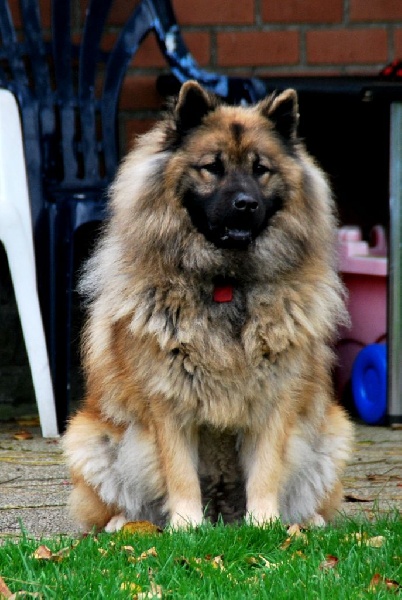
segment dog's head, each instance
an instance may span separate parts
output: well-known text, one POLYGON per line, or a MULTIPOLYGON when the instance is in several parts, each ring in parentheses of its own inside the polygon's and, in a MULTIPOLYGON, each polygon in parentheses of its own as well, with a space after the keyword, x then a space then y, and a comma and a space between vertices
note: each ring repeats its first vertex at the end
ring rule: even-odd
POLYGON ((280 163, 281 156, 290 154, 296 143, 296 132, 298 116, 296 92, 288 90, 277 96, 272 96, 249 108, 222 105, 195 82, 188 82, 182 86, 173 114, 175 123, 173 143, 177 144, 179 157, 186 156, 186 164, 181 163, 182 174, 179 193, 195 228, 218 248, 245 249, 266 229, 274 215, 282 209, 285 199, 289 194, 280 163))

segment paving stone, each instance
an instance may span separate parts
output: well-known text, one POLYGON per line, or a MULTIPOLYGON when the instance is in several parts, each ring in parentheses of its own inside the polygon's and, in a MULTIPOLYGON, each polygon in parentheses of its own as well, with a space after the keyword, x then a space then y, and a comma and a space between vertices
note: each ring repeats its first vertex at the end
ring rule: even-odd
MULTIPOLYGON (((30 534, 38 537, 61 534, 75 535, 79 530, 69 517, 66 505, 71 487, 66 466, 64 464, 59 440, 42 439, 39 427, 25 427, 34 437, 26 440, 17 440, 12 436, 20 429, 16 423, 0 422, 0 538, 21 534, 21 527, 30 534)), ((355 518, 362 516, 372 518, 377 514, 396 510, 402 513, 402 430, 380 427, 371 427, 364 425, 356 425, 356 441, 354 453, 344 475, 345 497, 340 514, 355 518)))

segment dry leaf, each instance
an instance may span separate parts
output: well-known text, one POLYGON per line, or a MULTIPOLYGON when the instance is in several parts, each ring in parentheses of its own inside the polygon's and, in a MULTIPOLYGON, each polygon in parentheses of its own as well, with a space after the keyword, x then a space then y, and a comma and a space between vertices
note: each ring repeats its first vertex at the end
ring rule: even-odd
POLYGON ((130 555, 134 554, 135 551, 133 546, 127 545, 125 545, 121 547, 121 551, 122 550, 128 555, 130 555))
POLYGON ((124 525, 120 531, 120 533, 125 534, 133 534, 148 535, 158 533, 162 533, 162 529, 154 524, 148 521, 134 521, 132 522, 128 522, 124 525))
POLYGON ((52 556, 52 552, 48 547, 44 545, 40 545, 34 552, 32 556, 34 558, 38 560, 50 560, 52 556))
POLYGON ((31 432, 24 430, 20 430, 22 431, 15 432, 13 435, 13 439, 18 440, 29 440, 33 439, 33 435, 31 432))
POLYGON ((365 542, 367 546, 375 548, 379 548, 383 546, 386 540, 387 539, 383 536, 377 536, 367 539, 365 542))
POLYGON ((0 577, 0 600, 6 599, 10 598, 12 594, 8 587, 1 576, 0 577))
POLYGON ((339 561, 338 557, 337 557, 333 555, 326 555, 326 556, 325 560, 320 563, 319 568, 322 570, 334 569, 337 565, 339 561))
POLYGON ((286 550, 294 540, 296 538, 301 538, 306 544, 308 540, 307 536, 302 530, 301 525, 297 524, 290 525, 287 530, 287 534, 290 536, 283 542, 279 549, 286 550))
POLYGON ((280 568, 278 567, 284 563, 281 562, 277 563, 273 563, 267 560, 264 556, 260 555, 259 554, 259 558, 262 562, 264 567, 270 569, 275 569, 280 568))
POLYGON ((129 556, 128 558, 128 562, 133 563, 141 562, 141 561, 145 560, 150 557, 157 557, 158 555, 155 547, 153 547, 141 553, 141 555, 137 557, 133 556, 129 556))
POLYGON ((220 569, 221 571, 225 570, 225 568, 223 562, 223 555, 218 555, 213 558, 210 561, 214 569, 220 569))
POLYGON ((67 547, 62 549, 57 552, 52 552, 46 545, 40 545, 35 551, 32 555, 33 558, 37 560, 49 561, 56 562, 60 562, 69 555, 71 551, 71 547, 67 547))
POLYGON ((291 537, 289 537, 280 545, 280 549, 283 550, 285 550, 291 545, 292 541, 293 541, 291 537))
POLYGON ((377 588, 382 587, 388 588, 393 590, 400 589, 400 585, 397 581, 389 579, 385 577, 378 573, 375 573, 372 578, 369 585, 369 591, 377 591, 377 588))

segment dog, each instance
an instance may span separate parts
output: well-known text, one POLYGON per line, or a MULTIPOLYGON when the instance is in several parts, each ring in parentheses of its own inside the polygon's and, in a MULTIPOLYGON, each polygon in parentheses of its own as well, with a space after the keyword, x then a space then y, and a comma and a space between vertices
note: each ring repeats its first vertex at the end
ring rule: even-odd
POLYGON ((342 498, 341 474, 351 450, 353 428, 343 409, 335 403, 332 387, 333 343, 339 324, 345 322, 344 291, 336 270, 335 236, 337 221, 328 179, 307 152, 297 134, 298 102, 294 89, 271 95, 253 106, 228 106, 190 80, 155 127, 138 139, 134 148, 124 159, 110 193, 110 215, 83 276, 81 290, 87 299, 87 320, 83 335, 83 366, 86 378, 86 394, 83 406, 69 422, 63 444, 73 483, 69 509, 82 527, 117 531, 128 521, 144 519, 175 528, 200 525, 204 519, 245 520, 262 527, 277 519, 322 525, 335 515, 342 498))

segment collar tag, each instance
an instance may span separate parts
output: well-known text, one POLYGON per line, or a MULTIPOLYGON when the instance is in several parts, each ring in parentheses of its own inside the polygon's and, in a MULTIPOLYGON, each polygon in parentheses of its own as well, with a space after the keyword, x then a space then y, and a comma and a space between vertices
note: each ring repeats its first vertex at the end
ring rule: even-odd
POLYGON ((227 302, 231 302, 233 298, 233 285, 215 285, 213 294, 213 298, 215 302, 223 303, 227 302))

